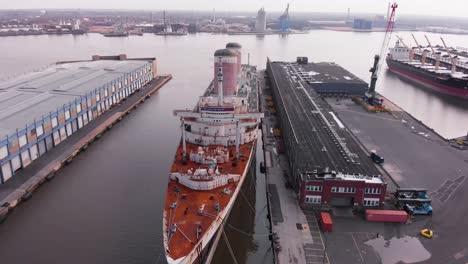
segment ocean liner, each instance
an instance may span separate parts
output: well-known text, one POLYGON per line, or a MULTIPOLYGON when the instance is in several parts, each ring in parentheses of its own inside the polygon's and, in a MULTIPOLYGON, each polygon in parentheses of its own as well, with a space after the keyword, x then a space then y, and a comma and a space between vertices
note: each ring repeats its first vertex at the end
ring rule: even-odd
POLYGON ((447 48, 444 43, 445 48, 429 46, 430 50, 422 47, 416 48, 411 48, 407 46, 398 39, 395 46, 390 49, 386 59, 387 64, 390 71, 437 92, 465 99, 468 99, 468 59, 460 55, 465 54, 468 56, 468 52, 457 52, 456 50, 447 48), (460 54, 455 56, 451 53, 460 54))
POLYGON ((214 54, 214 79, 198 102, 194 110, 175 110, 174 115, 180 118, 182 135, 170 172, 163 218, 163 228, 165 252, 168 263, 206 263, 215 248, 221 232, 244 182, 255 152, 260 119, 264 116, 258 108, 258 81, 255 67, 241 64, 241 46, 236 43, 228 43, 225 49, 217 50, 214 54))

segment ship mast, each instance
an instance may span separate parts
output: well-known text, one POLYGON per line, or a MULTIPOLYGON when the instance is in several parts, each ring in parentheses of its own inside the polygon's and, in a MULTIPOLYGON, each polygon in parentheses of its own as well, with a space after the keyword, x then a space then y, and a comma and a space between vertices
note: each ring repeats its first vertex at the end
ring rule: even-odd
POLYGON ((218 57, 218 72, 217 76, 218 86, 218 96, 219 102, 218 100, 218 105, 221 106, 224 104, 224 100, 223 83, 223 72, 222 65, 223 59, 220 55, 220 57, 218 57))

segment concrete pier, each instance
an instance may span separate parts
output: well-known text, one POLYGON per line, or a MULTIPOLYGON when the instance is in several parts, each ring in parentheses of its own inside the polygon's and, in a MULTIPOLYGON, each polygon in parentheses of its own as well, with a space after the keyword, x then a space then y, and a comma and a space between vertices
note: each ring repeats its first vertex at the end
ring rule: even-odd
POLYGON ((53 178, 55 172, 68 163, 72 162, 73 158, 82 151, 86 150, 91 143, 100 138, 105 131, 111 129, 113 125, 121 120, 127 114, 136 108, 154 93, 172 79, 172 75, 160 75, 122 102, 107 111, 69 137, 59 145, 40 157, 29 166, 18 172, 16 176, 4 184, 0 186, 0 220, 5 219, 8 213, 17 206, 20 202, 25 201, 31 197, 33 191, 37 189, 43 183, 53 178))

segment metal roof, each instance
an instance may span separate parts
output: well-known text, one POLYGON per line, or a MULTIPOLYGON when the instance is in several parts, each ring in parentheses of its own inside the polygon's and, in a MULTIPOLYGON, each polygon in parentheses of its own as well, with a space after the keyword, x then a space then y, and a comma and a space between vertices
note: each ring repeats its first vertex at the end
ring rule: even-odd
POLYGON ((127 60, 123 61, 105 60, 89 61, 61 64, 52 66, 44 70, 23 75, 10 80, 0 82, 0 138, 13 133, 18 129, 22 129, 33 123, 35 119, 39 119, 48 114, 93 90, 101 87, 149 63, 147 60, 127 60))

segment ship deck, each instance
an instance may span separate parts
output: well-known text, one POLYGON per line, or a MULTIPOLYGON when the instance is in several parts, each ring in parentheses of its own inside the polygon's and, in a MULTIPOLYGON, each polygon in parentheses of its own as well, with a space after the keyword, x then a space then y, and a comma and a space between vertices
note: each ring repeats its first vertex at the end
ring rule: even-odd
MULTIPOLYGON (((166 198, 165 207, 166 231, 169 232, 173 224, 177 224, 177 231, 170 237, 168 236, 167 250, 166 254, 173 259, 179 259, 189 254, 197 243, 215 220, 218 213, 215 208, 215 203, 219 203, 221 210, 225 209, 233 195, 224 194, 223 190, 228 187, 233 193, 238 186, 238 182, 229 183, 221 187, 208 191, 192 190, 173 180, 169 180, 166 198), (204 215, 198 214, 199 207, 203 204, 205 204, 204 215), (175 209, 170 209, 170 205, 177 200, 177 205, 175 209), (197 240, 197 231, 200 226, 203 230, 197 240)), ((248 164, 252 149, 255 142, 251 142, 240 146, 240 158, 236 163, 235 158, 235 146, 227 147, 230 154, 229 162, 218 164, 219 171, 223 174, 238 174, 242 177, 248 164)), ((172 173, 179 172, 186 173, 188 169, 206 168, 210 165, 203 165, 190 161, 183 161, 182 156, 182 144, 179 144, 171 170, 172 173)), ((187 152, 198 149, 199 145, 193 144, 187 142, 187 152)), ((209 146, 210 149, 218 146, 209 146)))

